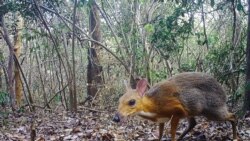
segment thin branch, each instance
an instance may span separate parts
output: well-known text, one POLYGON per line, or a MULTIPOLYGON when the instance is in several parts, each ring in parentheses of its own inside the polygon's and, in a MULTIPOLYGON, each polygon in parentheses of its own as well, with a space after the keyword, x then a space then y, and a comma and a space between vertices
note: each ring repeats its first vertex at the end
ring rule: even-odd
MULTIPOLYGON (((113 35, 116 42, 116 43, 121 50, 121 47, 118 41, 118 38, 113 29, 111 26, 111 24, 108 18, 107 19, 107 15, 104 14, 104 13, 98 5, 96 3, 97 8, 106 22, 108 26, 111 31, 111 32, 113 35)), ((123 61, 124 60, 124 56, 122 56, 123 61)))
POLYGON ((207 49, 209 49, 208 38, 207 39, 206 25, 205 19, 204 8, 203 3, 201 7, 202 9, 202 16, 203 26, 203 30, 205 38, 205 43, 207 47, 207 49))
POLYGON ((39 17, 47 31, 48 31, 50 37, 53 43, 53 46, 61 63, 65 71, 66 76, 67 80, 69 80, 68 73, 67 75, 67 70, 61 56, 57 47, 58 43, 57 43, 52 35, 52 33, 51 33, 49 28, 48 27, 47 23, 42 14, 40 10, 40 7, 42 6, 38 6, 37 2, 35 1, 37 0, 33 0, 33 2, 39 14, 39 17))
MULTIPOLYGON (((58 12, 46 7, 42 5, 40 5, 40 9, 41 8, 58 16, 69 28, 69 29, 73 30, 65 23, 67 22, 71 24, 72 26, 73 24, 73 22, 67 18, 65 17, 64 17, 58 13, 58 12)), ((87 33, 86 35, 86 33, 83 29, 76 25, 74 26, 78 29, 77 30, 81 31, 81 33, 83 33, 86 37, 91 38, 87 33)))
POLYGON ((117 56, 116 56, 114 52, 113 52, 100 42, 97 41, 93 39, 83 38, 79 40, 84 41, 85 40, 93 42, 99 45, 103 48, 113 56, 123 65, 127 72, 130 72, 126 64, 117 56))
POLYGON ((44 108, 51 103, 52 100, 61 92, 65 90, 66 87, 67 89, 68 84, 66 84, 61 90, 57 91, 53 97, 47 102, 43 108, 44 108))
MULTIPOLYGON (((128 73, 130 72, 127 65, 116 55, 103 44, 102 43, 97 41, 93 39, 85 33, 85 31, 78 26, 77 25, 75 26, 77 29, 78 30, 86 36, 88 38, 84 38, 80 39, 82 41, 86 40, 96 43, 102 47, 108 52, 112 54, 110 55, 113 55, 124 67, 128 73)), ((44 6, 39 6, 42 8, 48 11, 57 15, 57 17, 58 15, 70 30, 71 28, 64 22, 66 21, 70 23, 71 24, 73 24, 72 21, 71 21, 68 19, 62 16, 58 13, 55 11, 48 8, 44 6)), ((80 38, 77 34, 76 36, 78 36, 80 38)))

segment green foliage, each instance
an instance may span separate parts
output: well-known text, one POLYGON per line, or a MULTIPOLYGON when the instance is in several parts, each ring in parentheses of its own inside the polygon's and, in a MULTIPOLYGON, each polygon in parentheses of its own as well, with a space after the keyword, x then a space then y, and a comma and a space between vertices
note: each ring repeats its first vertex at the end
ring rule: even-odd
POLYGON ((207 68, 209 68, 212 73, 216 76, 219 77, 223 75, 223 73, 228 71, 230 67, 229 65, 230 65, 229 63, 225 63, 225 62, 229 62, 230 46, 231 45, 224 45, 226 46, 217 47, 219 48, 214 48, 210 49, 208 53, 205 58, 206 62, 205 61, 207 68))
POLYGON ((248 91, 250 90, 250 82, 247 82, 245 86, 245 90, 248 91))
POLYGON ((188 61, 190 62, 180 64, 180 67, 178 71, 181 72, 186 72, 195 71, 196 68, 195 61, 188 61))
POLYGON ((4 4, 0 6, 0 15, 3 15, 9 12, 17 12, 19 11, 23 17, 35 17, 34 12, 34 6, 29 2, 25 0, 9 0, 11 1, 7 1, 3 3, 4 4))
POLYGON ((199 33, 195 33, 195 35, 197 38, 196 42, 197 42, 198 45, 204 45, 205 43, 205 39, 203 39, 204 35, 204 33, 198 32, 199 33))
POLYGON ((59 94, 57 94, 54 99, 56 103, 57 103, 61 102, 62 96, 59 94))
POLYGON ((29 41, 33 40, 38 37, 47 37, 47 33, 43 30, 34 29, 30 30, 29 29, 25 29, 24 31, 23 29, 23 33, 22 37, 29 41))
POLYGON ((3 111, 0 110, 0 119, 2 119, 0 123, 0 126, 7 126, 9 122, 8 121, 7 119, 10 113, 11 112, 3 111))
POLYGON ((193 28, 193 22, 194 20, 192 16, 188 17, 188 21, 186 18, 187 18, 185 14, 187 12, 185 8, 181 7, 177 7, 179 8, 176 8, 173 14, 165 19, 163 18, 161 19, 157 22, 154 25, 155 32, 153 33, 151 42, 158 48, 163 50, 165 52, 172 52, 177 50, 181 47, 183 47, 180 45, 181 41, 179 40, 183 40, 188 39, 188 38, 191 33, 193 28))
POLYGON ((21 107, 16 111, 19 113, 24 113, 25 111, 25 109, 23 105, 22 107, 21 107))
MULTIPOLYGON (((240 73, 241 77, 244 71, 244 53, 246 42, 246 34, 242 34, 246 30, 246 16, 243 14, 245 1, 239 0, 234 2, 239 14, 239 23, 242 35, 235 50, 230 50, 232 37, 232 21, 233 17, 232 8, 232 1, 198 0, 190 0, 152 1, 140 0, 136 3, 130 0, 128 1, 119 1, 115 2, 97 1, 98 6, 103 13, 99 16, 105 16, 109 22, 105 22, 101 18, 101 25, 102 43, 108 47, 112 51, 129 67, 134 63, 132 74, 140 75, 144 77, 149 76, 153 82, 167 78, 168 72, 164 63, 164 59, 169 61, 174 73, 186 71, 195 71, 198 64, 204 72, 209 72, 221 81, 225 82, 234 78, 226 75, 230 73, 230 63, 232 54, 237 73, 240 73), (201 6, 204 6, 207 40, 204 38, 204 31, 201 16, 201 6), (135 3, 139 5, 138 11, 135 10, 135 3), (207 42, 209 46, 208 49, 204 46, 207 42), (139 23, 134 23, 136 18, 139 23), (200 62, 196 62, 197 56, 199 60, 200 62), (113 29, 111 33, 109 26, 113 29), (148 60, 151 62, 144 62, 148 60)), ((28 0, 6 0, 0 7, 0 16, 10 12, 15 12, 19 11, 25 18, 25 24, 28 28, 23 30, 23 39, 28 43, 26 48, 30 51, 30 56, 38 55, 40 61, 44 61, 41 69, 52 71, 60 70, 61 76, 65 83, 69 80, 67 74, 69 69, 62 69, 61 61, 57 61, 57 55, 54 48, 52 47, 53 43, 46 29, 42 28, 41 22, 36 22, 39 15, 33 1, 28 0), (53 63, 47 63, 47 60, 52 60, 53 63), (61 66, 57 69, 55 66, 61 66)), ((67 59, 71 60, 71 54, 65 55, 71 49, 72 35, 72 26, 68 21, 62 22, 59 16, 44 10, 47 8, 58 11, 60 15, 72 21, 72 8, 74 0, 65 1, 63 0, 43 0, 39 2, 42 14, 47 22, 52 35, 62 56, 62 61, 66 63, 67 59), (65 37, 68 48, 63 49, 64 37, 65 37)), ((88 28, 88 15, 90 6, 94 0, 79 0, 77 7, 77 19, 76 24, 84 30, 75 32, 81 37, 76 42, 77 50, 81 45, 85 55, 79 56, 83 51, 76 51, 76 64, 82 66, 77 69, 75 73, 85 75, 86 69, 81 69, 86 66, 86 60, 77 60, 83 56, 87 58, 85 54, 90 42, 82 39, 88 38, 85 34, 89 35, 88 28)), ((114 71, 108 72, 108 77, 104 78, 119 79, 127 74, 120 70, 120 65, 114 60, 112 56, 104 51, 99 51, 101 60, 108 65, 108 70, 111 65, 114 71), (109 62, 105 60, 112 60, 109 62)), ((33 91, 39 91, 41 86, 38 83, 37 73, 31 73, 33 91)), ((0 103, 6 103, 9 99, 7 94, 0 94, 0 103)), ((238 99, 242 92, 241 90, 237 90, 231 99, 238 99)), ((54 99, 54 103, 61 101, 61 95, 56 95, 54 99)), ((32 72, 37 70, 36 63, 33 58, 32 68, 32 72)), ((0 60, 4 61, 4 57, 0 54, 0 60)), ((25 65, 27 58, 23 60, 23 65, 25 65)), ((113 94, 112 92, 108 90, 106 94, 113 94)), ((54 83, 55 79, 48 79, 54 83)), ((103 75, 106 75, 105 68, 103 75)), ((242 82, 242 77, 238 80, 242 82)), ((46 75, 44 80, 47 81, 46 75)))
POLYGON ((4 59, 4 57, 2 49, 0 49, 0 61, 1 63, 4 59))
POLYGON ((241 0, 238 0, 237 3, 237 10, 239 11, 243 11, 244 13, 244 8, 241 2, 241 0))
POLYGON ((218 34, 212 34, 206 38, 208 38, 208 43, 210 47, 216 47, 216 46, 220 40, 220 39, 218 34))
POLYGON ((146 24, 144 27, 145 30, 149 33, 153 33, 154 31, 154 26, 151 24, 146 24))
POLYGON ((88 3, 90 1, 86 0, 80 0, 77 6, 78 7, 84 7, 85 5, 89 6, 88 3))
POLYGON ((214 8, 215 2, 214 0, 210 0, 210 4, 212 8, 213 6, 214 8))
POLYGON ((204 34, 204 32, 198 32, 194 33, 194 34, 196 38, 196 43, 200 46, 202 46, 206 44, 207 43, 209 44, 210 48, 213 47, 215 47, 218 43, 219 39, 219 35, 215 33, 211 33, 210 36, 206 37, 208 38, 206 42, 206 40, 204 34))
POLYGON ((245 91, 245 85, 240 85, 235 92, 230 95, 229 94, 228 101, 229 102, 235 103, 235 101, 239 101, 242 97, 243 98, 245 91))
MULTIPOLYGON (((37 13, 37 9, 33 3, 29 0, 7 0, 9 1, 4 1, 2 5, 0 7, 0 16, 5 14, 9 12, 20 12, 23 17, 28 18, 34 19, 38 17, 39 17, 37 13)), ((56 6, 57 7, 62 3, 63 3, 64 0, 52 0, 54 1, 48 0, 44 0, 43 2, 43 6, 47 7, 51 9, 52 9, 56 6)), ((43 12, 45 11, 40 11, 43 12)))
POLYGON ((10 99, 9 101, 9 97, 8 93, 1 91, 0 92, 0 104, 3 105, 7 105, 5 104, 9 103, 10 99))
POLYGON ((240 61, 242 58, 240 57, 244 56, 244 52, 245 48, 243 44, 240 44, 237 49, 232 52, 231 48, 231 44, 226 44, 219 47, 210 49, 208 53, 205 58, 205 65, 210 72, 212 73, 222 82, 226 81, 230 79, 228 75, 228 74, 233 73, 230 71, 236 71, 239 73, 244 73, 245 68, 244 64, 241 64, 240 61), (237 70, 230 70, 230 54, 233 53, 234 53, 235 69, 237 70))
POLYGON ((151 77, 151 79, 157 82, 161 81, 162 80, 167 78, 167 74, 166 71, 160 70, 152 70, 150 71, 151 77))

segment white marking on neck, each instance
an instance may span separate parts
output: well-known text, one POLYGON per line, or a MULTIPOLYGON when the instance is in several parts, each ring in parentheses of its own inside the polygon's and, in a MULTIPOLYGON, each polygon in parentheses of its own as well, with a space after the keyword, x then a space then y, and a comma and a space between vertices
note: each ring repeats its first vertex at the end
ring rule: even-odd
POLYGON ((156 113, 147 112, 141 111, 137 113, 139 114, 139 115, 151 118, 157 115, 156 114, 156 113))
MULTIPOLYGON (((153 118, 158 114, 154 113, 141 111, 137 113, 139 114, 137 115, 145 116, 146 117, 153 118)), ((156 121, 158 123, 164 123, 170 121, 172 118, 173 117, 169 118, 165 117, 167 118, 157 118, 156 121)))

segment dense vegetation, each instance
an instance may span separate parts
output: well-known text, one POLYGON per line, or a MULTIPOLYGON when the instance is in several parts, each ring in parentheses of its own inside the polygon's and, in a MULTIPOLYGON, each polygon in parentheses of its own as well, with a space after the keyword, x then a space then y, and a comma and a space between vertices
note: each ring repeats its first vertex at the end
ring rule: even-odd
POLYGON ((87 1, 81 0, 0 0, 0 101, 1 105, 0 120, 3 116, 2 127, 9 114, 14 111, 22 112, 42 110, 55 111, 59 107, 66 111, 77 112, 83 105, 86 111, 99 109, 98 111, 114 110, 119 98, 124 91, 123 80, 129 80, 133 88, 139 78, 147 78, 151 85, 181 72, 196 71, 208 73, 213 76, 222 84, 228 95, 228 106, 242 118, 250 103, 245 99, 245 110, 243 106, 245 97, 246 71, 246 58, 248 26, 247 1, 241 0, 152 0, 103 0, 99 1, 91 0, 87 1))

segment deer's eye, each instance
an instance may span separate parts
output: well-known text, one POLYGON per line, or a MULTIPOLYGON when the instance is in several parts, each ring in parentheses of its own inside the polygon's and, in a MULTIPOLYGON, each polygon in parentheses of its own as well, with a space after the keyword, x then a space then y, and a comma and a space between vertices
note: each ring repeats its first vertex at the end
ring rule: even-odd
POLYGON ((134 99, 132 99, 128 101, 128 105, 130 106, 134 106, 136 102, 136 100, 134 99))

